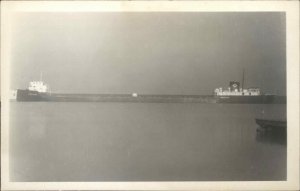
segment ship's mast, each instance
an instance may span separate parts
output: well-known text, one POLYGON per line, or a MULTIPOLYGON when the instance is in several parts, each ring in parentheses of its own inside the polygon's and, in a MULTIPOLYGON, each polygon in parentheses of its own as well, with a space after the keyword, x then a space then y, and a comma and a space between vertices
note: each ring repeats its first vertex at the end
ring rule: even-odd
POLYGON ((243 69, 242 82, 242 96, 244 93, 243 94, 244 87, 244 69, 243 69))
POLYGON ((40 72, 40 81, 42 81, 42 72, 40 72))

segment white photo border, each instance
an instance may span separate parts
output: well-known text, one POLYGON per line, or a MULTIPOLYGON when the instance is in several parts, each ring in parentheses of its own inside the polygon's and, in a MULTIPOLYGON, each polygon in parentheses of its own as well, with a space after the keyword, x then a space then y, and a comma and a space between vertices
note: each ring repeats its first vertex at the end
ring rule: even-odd
POLYGON ((3 190, 109 190, 298 190, 299 188, 299 76, 299 1, 1 1, 1 69, 2 73, 1 78, 1 149, 1 186, 3 190), (211 182, 207 181, 167 182, 9 182, 9 157, 8 153, 9 149, 9 99, 10 59, 11 33, 10 28, 12 16, 18 12, 286 12, 286 50, 287 84, 287 117, 288 121, 287 146, 287 181, 223 181, 211 182))

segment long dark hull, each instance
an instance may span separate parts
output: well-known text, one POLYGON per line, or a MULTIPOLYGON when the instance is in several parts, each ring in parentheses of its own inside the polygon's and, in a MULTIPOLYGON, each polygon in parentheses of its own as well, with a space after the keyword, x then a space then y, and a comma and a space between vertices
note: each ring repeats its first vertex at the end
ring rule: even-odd
POLYGON ((263 104, 268 103, 275 103, 274 100, 275 100, 274 96, 256 96, 232 97, 226 98, 207 95, 139 95, 135 97, 130 94, 74 94, 44 93, 40 93, 36 91, 24 90, 17 90, 17 95, 16 100, 22 102, 39 102, 37 101, 44 102, 139 102, 175 103, 245 103, 249 104, 254 103, 259 103, 263 104))
POLYGON ((130 94, 67 94, 51 93, 53 94, 47 93, 40 93, 35 91, 23 90, 17 90, 17 95, 16 100, 23 102, 27 101, 30 102, 38 101, 47 102, 141 102, 173 103, 215 103, 216 101, 213 96, 197 95, 139 95, 135 97, 130 94))

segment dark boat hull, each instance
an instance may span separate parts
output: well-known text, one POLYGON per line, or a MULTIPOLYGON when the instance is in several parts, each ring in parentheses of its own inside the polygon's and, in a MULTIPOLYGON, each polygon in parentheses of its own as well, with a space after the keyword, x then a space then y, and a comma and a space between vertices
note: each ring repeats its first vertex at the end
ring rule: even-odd
POLYGON ((260 119, 255 119, 256 123, 260 126, 256 128, 257 133, 256 136, 256 140, 260 142, 276 144, 281 144, 286 145, 287 141, 287 121, 285 120, 280 120, 260 119))
POLYGON ((287 121, 272 120, 260 119, 255 119, 257 124, 261 127, 264 128, 270 127, 277 128, 286 128, 287 126, 287 121))

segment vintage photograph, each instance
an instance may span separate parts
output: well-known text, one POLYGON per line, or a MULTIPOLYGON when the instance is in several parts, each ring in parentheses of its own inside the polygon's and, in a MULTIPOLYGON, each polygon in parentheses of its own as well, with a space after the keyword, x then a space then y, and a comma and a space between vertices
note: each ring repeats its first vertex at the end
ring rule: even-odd
POLYGON ((14 12, 10 20, 9 73, 7 106, 9 139, 8 166, 8 182, 124 182, 253 181, 287 181, 287 132, 289 131, 287 119, 287 46, 286 13, 277 11, 233 12, 175 12, 170 11, 132 12, 60 12, 14 12))

